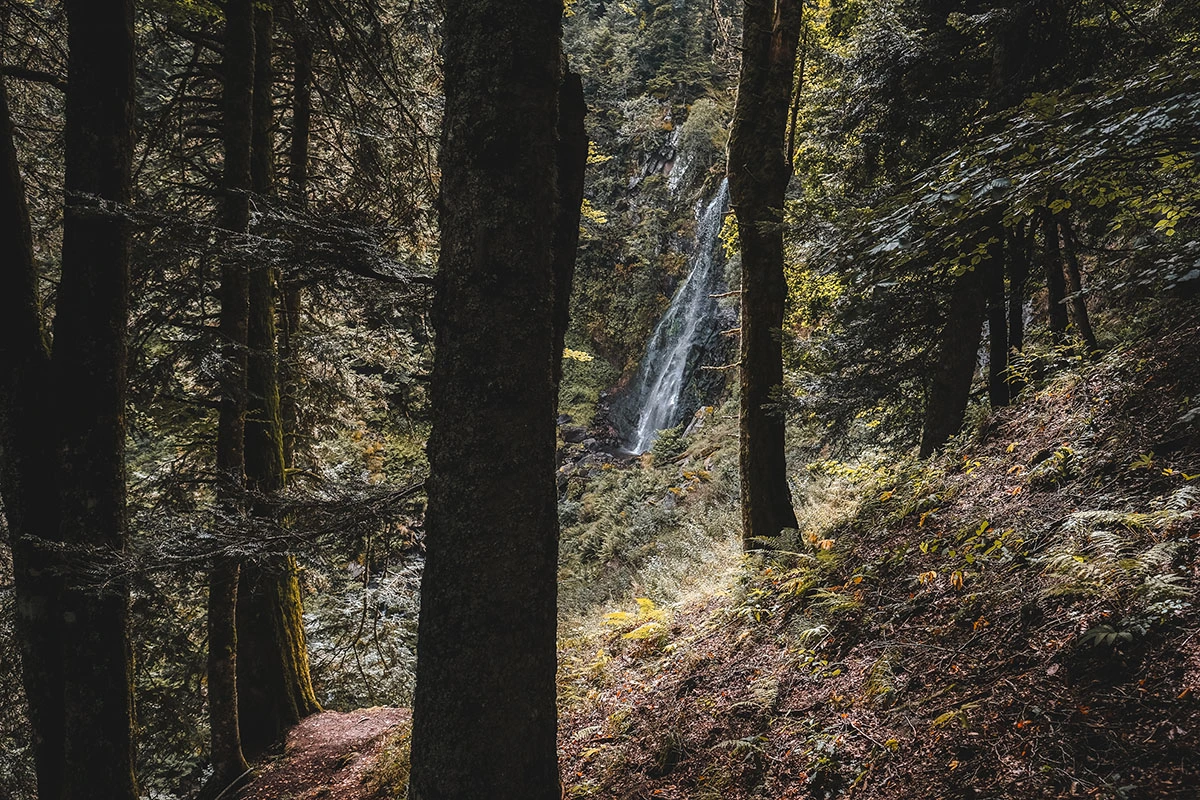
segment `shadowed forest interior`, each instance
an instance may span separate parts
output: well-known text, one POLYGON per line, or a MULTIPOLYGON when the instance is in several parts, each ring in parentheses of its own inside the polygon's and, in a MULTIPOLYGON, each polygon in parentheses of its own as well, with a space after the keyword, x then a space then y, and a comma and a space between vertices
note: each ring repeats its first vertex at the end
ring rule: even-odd
POLYGON ((563 800, 939 800, 1200 798, 1200 6, 1172 0, 0 0, 0 695, 0 800, 563 800))

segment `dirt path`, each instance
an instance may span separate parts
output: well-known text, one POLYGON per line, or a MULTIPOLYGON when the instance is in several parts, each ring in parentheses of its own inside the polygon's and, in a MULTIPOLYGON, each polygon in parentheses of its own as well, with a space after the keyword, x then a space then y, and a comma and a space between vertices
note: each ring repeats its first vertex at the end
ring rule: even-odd
POLYGON ((364 782, 368 772, 386 746, 389 736, 397 727, 410 725, 411 714, 408 709, 377 707, 344 713, 325 712, 306 718, 289 733, 283 755, 259 768, 256 775, 236 796, 242 800, 370 800, 377 794, 364 782))

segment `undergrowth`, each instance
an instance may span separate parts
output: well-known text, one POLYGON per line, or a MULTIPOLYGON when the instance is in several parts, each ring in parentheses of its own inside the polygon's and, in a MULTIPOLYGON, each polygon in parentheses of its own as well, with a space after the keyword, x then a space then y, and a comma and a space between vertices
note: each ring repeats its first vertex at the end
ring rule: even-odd
MULTIPOLYGON (((1195 539, 1200 535, 1200 440, 1186 415, 1198 393, 1193 342, 1175 335, 1153 346, 1111 352, 1096 363, 1067 355, 1027 374, 1029 384, 1013 408, 977 414, 941 456, 923 462, 888 452, 808 463, 794 471, 798 529, 752 545, 730 571, 712 570, 705 592, 683 595, 645 577, 655 551, 673 559, 696 542, 680 534, 719 519, 736 528, 731 497, 716 498, 717 480, 675 494, 684 472, 674 464, 611 471, 577 497, 591 509, 571 519, 573 559, 605 588, 588 598, 609 609, 608 624, 581 625, 560 642, 564 764, 571 797, 764 798, 1187 797, 1199 778, 1200 670, 1195 539)), ((734 457, 728 438, 707 457, 727 468, 734 457)), ((695 556, 683 552, 684 566, 695 569, 695 556)))

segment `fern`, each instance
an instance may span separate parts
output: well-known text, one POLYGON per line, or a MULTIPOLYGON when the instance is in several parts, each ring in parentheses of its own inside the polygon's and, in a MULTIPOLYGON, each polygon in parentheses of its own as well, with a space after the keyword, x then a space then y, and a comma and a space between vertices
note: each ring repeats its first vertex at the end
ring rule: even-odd
POLYGON ((1200 500, 1200 487, 1189 485, 1185 485, 1169 495, 1165 502, 1166 507, 1170 510, 1178 512, 1185 511, 1189 509, 1200 500))

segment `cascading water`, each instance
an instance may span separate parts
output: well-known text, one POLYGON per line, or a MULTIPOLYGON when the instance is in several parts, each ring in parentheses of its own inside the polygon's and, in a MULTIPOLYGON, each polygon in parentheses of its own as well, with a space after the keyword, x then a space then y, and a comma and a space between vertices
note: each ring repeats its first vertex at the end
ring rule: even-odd
POLYGON ((649 449, 660 431, 679 424, 686 410, 681 400, 699 360, 703 346, 712 338, 718 315, 717 303, 711 295, 722 279, 720 272, 719 237, 729 197, 727 181, 723 181, 716 195, 704 206, 697 208, 697 229, 689 274, 672 299, 668 308, 652 334, 627 401, 636 414, 625 440, 630 452, 640 453, 649 449))

